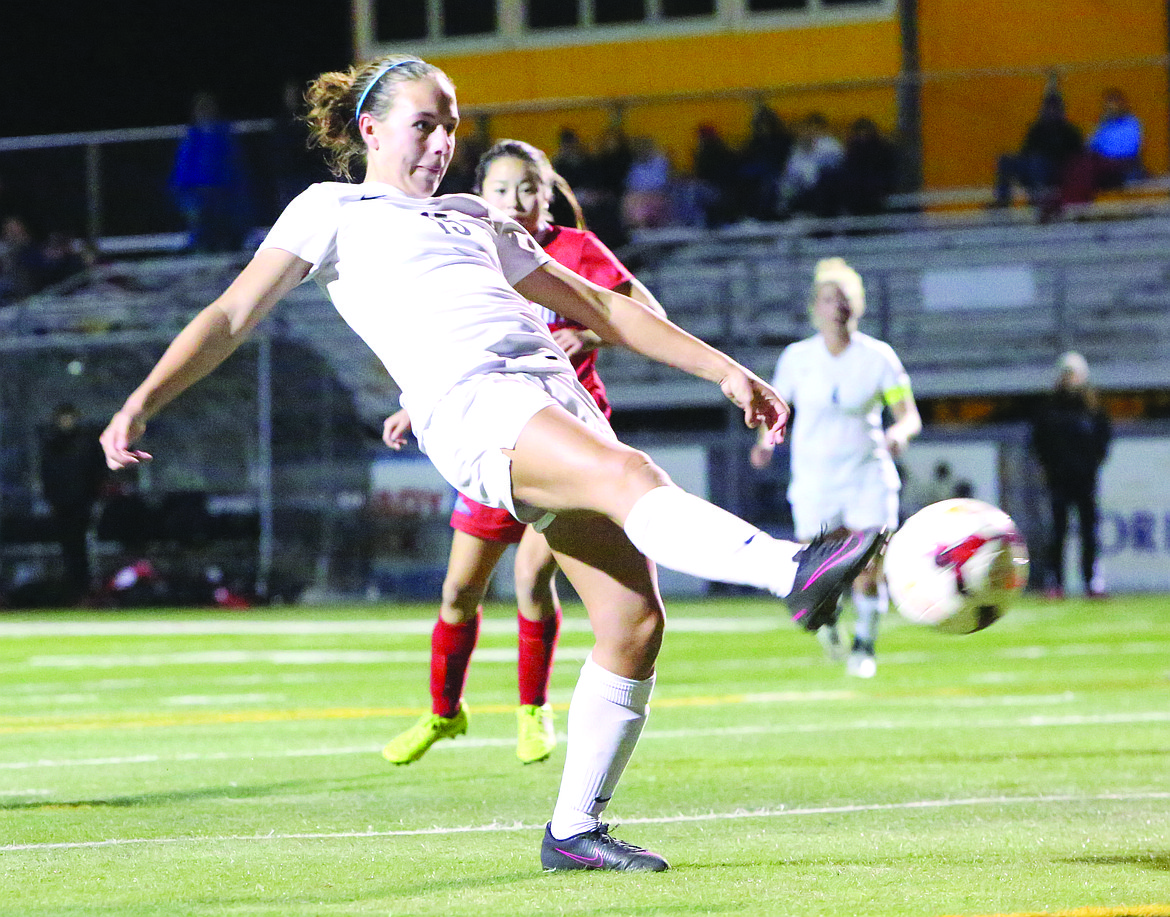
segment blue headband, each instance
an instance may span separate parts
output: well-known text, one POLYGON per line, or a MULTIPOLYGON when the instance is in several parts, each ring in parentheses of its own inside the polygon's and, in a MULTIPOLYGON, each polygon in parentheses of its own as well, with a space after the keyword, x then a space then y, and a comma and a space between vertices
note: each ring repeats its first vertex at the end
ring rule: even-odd
POLYGON ((384 65, 367 84, 367 85, 359 97, 355 110, 354 121, 356 122, 361 113, 364 104, 367 97, 371 91, 387 72, 400 66, 411 63, 423 63, 419 58, 409 58, 390 64, 384 65))

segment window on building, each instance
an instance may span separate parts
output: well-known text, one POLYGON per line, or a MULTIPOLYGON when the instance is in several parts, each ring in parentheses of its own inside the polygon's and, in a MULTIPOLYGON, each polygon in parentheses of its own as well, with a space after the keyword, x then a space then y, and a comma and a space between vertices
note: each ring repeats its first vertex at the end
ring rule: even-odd
POLYGON ((581 0, 527 0, 526 21, 527 26, 532 29, 563 28, 578 26, 581 22, 581 0))
POLYGON ((425 39, 429 36, 428 21, 428 0, 374 0, 375 34, 379 42, 392 43, 425 39))
POLYGON ((808 6, 808 0, 748 0, 747 5, 748 10, 752 12, 764 12, 794 10, 805 10, 808 6))
POLYGON ((715 0, 661 0, 662 15, 666 19, 705 16, 713 15, 715 11, 715 0))
POLYGON ((497 31, 496 0, 443 0, 443 34, 448 37, 493 34, 497 31))
POLYGON ((491 36, 512 40, 522 39, 524 34, 559 29, 603 32, 608 27, 643 27, 648 30, 667 24, 723 20, 790 12, 814 16, 837 10, 895 6, 895 0, 358 0, 369 5, 373 15, 375 42, 411 46, 453 38, 491 36))
POLYGON ((627 23, 636 23, 645 21, 647 15, 646 0, 593 0, 593 22, 600 25, 627 23))

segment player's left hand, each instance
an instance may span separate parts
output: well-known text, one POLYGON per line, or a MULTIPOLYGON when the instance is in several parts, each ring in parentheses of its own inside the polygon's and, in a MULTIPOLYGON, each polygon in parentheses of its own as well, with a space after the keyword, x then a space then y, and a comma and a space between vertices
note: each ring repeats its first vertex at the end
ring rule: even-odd
POLYGON ((772 387, 745 369, 737 368, 722 379, 719 385, 725 396, 744 411, 744 422, 750 428, 763 427, 762 442, 773 446, 782 442, 790 412, 789 406, 772 387))
POLYGON ((563 349, 567 356, 571 358, 594 349, 594 342, 588 334, 578 329, 563 327, 552 331, 553 340, 563 349))
POLYGON ((400 450, 406 443, 406 433, 411 432, 411 421, 408 413, 404 408, 386 418, 383 427, 382 440, 387 446, 395 450, 400 450))
POLYGON ((908 444, 907 438, 896 433, 887 430, 886 435, 886 440, 887 448, 892 458, 899 458, 905 451, 908 444))
POLYGON ((107 466, 112 470, 120 470, 129 466, 152 460, 152 456, 147 452, 132 448, 133 444, 142 437, 146 429, 146 423, 140 413, 123 408, 116 413, 99 438, 106 460, 107 466))

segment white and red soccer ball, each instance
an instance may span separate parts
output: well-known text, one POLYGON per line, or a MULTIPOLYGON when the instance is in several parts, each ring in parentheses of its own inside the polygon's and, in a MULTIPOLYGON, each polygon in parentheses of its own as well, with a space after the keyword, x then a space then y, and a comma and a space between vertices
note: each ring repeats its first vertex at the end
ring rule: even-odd
POLYGON ((930 504, 909 518, 891 538, 884 555, 884 569, 892 604, 907 620, 951 633, 966 634, 985 628, 999 619, 1022 591, 1027 582, 1028 556, 1025 543, 1012 519, 999 508, 975 499, 956 498, 930 504))

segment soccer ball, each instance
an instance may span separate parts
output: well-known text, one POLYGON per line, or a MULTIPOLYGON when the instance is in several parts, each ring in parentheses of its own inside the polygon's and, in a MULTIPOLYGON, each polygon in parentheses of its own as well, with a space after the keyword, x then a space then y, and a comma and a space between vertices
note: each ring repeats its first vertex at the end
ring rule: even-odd
POLYGON ((932 626, 947 633, 967 634, 983 629, 1000 618, 1027 583, 1028 556, 1024 541, 1012 519, 999 508, 975 499, 959 498, 930 504, 909 518, 892 536, 885 552, 884 569, 892 603, 900 614, 914 623, 932 626))

